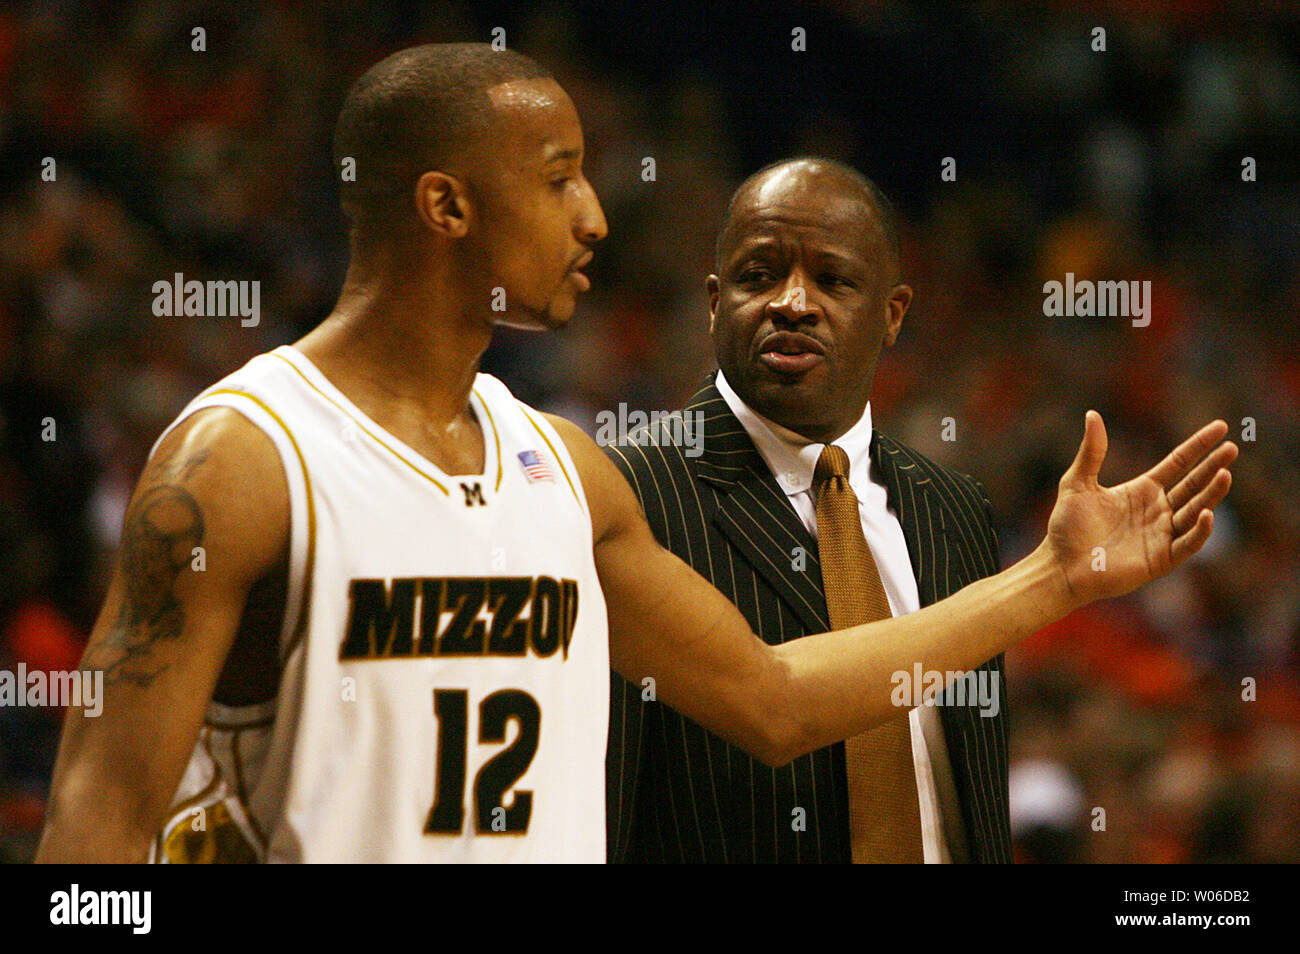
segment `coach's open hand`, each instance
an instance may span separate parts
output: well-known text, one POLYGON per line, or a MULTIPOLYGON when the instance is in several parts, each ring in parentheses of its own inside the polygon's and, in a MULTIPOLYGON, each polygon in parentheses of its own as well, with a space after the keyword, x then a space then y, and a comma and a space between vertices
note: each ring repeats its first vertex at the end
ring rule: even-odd
POLYGON ((1214 507, 1225 497, 1232 482, 1228 468, 1239 452, 1233 442, 1221 442, 1229 427, 1220 419, 1206 425, 1146 473, 1115 487, 1102 487, 1096 479, 1107 452, 1107 434, 1100 414, 1091 410, 1086 415, 1085 434, 1073 463, 1061 478, 1058 497, 1043 546, 1062 569, 1071 599, 1078 605, 1124 594, 1165 574, 1199 550, 1212 532, 1214 507))

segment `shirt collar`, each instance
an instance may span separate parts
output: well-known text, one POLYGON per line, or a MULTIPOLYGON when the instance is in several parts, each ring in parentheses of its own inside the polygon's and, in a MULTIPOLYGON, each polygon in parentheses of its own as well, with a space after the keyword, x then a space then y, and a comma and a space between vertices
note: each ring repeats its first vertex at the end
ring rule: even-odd
MULTIPOLYGON (((714 382, 727 405, 742 425, 784 492, 789 496, 811 490, 815 466, 825 445, 813 442, 762 416, 747 405, 736 393, 720 369, 714 382)), ((870 479, 870 447, 872 436, 871 408, 869 401, 861 417, 850 430, 833 442, 847 453, 850 465, 850 487, 864 487, 870 479)))

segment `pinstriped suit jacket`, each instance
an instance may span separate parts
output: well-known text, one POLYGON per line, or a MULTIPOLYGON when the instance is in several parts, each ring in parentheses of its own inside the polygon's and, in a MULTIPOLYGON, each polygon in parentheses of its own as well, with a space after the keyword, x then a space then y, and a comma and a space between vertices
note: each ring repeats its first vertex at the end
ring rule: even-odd
MULTIPOLYGON (((851 858, 847 818, 847 786, 842 743, 803 756, 786 766, 772 770, 659 702, 642 702, 642 690, 613 675, 607 789, 609 861, 666 862, 848 862, 851 858), (806 830, 794 831, 794 808, 806 811, 806 830)), ((736 417, 711 382, 690 399, 686 411, 704 413, 703 454, 690 459, 661 423, 658 437, 645 429, 607 451, 634 488, 656 538, 729 597, 764 641, 775 644, 830 629, 816 545, 736 417), (805 550, 806 568, 795 569, 795 547, 805 550)), ((888 499, 902 526, 924 607, 999 569, 988 499, 977 480, 939 466, 876 430, 871 441, 872 465, 887 487, 888 499)), ((1010 862, 1006 691, 1000 655, 980 668, 998 671, 999 709, 996 717, 983 718, 976 707, 940 707, 970 862, 1010 862)))

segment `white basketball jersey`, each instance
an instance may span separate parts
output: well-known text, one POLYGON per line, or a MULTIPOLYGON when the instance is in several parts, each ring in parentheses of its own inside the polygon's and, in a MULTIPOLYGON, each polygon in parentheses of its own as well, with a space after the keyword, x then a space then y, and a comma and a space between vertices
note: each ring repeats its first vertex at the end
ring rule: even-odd
POLYGON ((232 407, 270 436, 280 454, 292 504, 289 596, 280 640, 282 675, 277 698, 262 706, 235 709, 213 704, 154 854, 161 861, 215 860, 441 862, 605 861, 604 772, 609 676, 606 612, 594 565, 590 514, 576 468, 556 430, 491 375, 477 374, 471 402, 487 448, 482 476, 448 476, 368 418, 299 352, 287 346, 259 356, 194 399, 176 422, 205 407, 232 407))

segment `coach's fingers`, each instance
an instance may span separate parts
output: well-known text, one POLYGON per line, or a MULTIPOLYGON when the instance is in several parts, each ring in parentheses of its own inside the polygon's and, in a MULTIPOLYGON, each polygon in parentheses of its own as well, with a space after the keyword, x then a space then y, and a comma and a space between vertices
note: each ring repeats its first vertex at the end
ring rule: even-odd
POLYGON ((1231 471, 1219 470, 1204 488, 1184 506, 1175 511, 1173 518, 1174 535, 1182 534, 1192 528, 1202 510, 1213 510, 1225 497, 1231 485, 1231 471))
POLYGON ((1094 410, 1088 410, 1085 416, 1085 432, 1075 458, 1060 480, 1061 488, 1095 485, 1097 476, 1107 454, 1108 442, 1105 426, 1100 414, 1094 410))
POLYGON ((1173 540, 1170 547, 1171 568, 1179 565, 1191 556, 1200 550, 1211 534, 1213 527, 1213 512, 1209 510, 1201 510, 1191 530, 1173 540))
POLYGON ((1238 446, 1231 442, 1225 442, 1212 450, 1194 467, 1192 471, 1167 492, 1167 497, 1172 508, 1176 511, 1180 509, 1216 477, 1219 470, 1228 467, 1238 457, 1238 446))
POLYGON ((1215 420, 1204 426, 1177 447, 1167 456, 1144 475, 1156 481, 1161 487, 1168 489, 1173 486, 1187 474, 1206 454, 1209 450, 1221 441, 1228 431, 1228 425, 1222 420, 1215 420))

